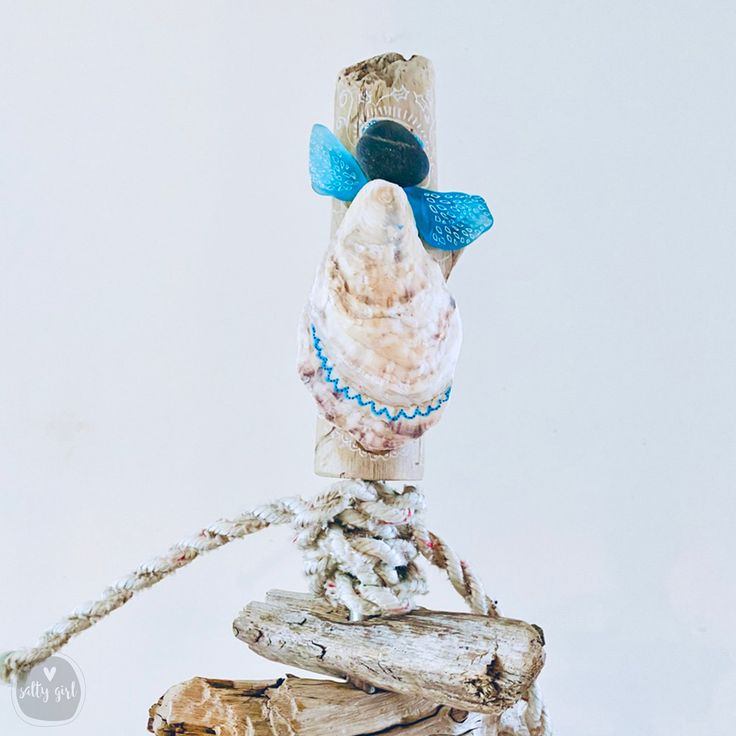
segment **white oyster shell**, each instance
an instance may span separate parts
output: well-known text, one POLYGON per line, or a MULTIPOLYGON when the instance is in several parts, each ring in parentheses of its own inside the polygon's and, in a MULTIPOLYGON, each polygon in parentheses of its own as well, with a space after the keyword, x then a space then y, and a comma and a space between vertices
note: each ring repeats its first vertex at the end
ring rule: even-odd
POLYGON ((299 372, 326 419, 347 432, 370 452, 391 451, 422 434, 440 418, 452 379, 461 344, 461 325, 458 310, 437 262, 429 256, 419 238, 411 208, 402 187, 382 180, 373 180, 363 187, 351 204, 319 268, 300 329, 299 372), (319 340, 322 356, 334 370, 328 376, 313 342, 312 325, 319 340), (336 389, 349 386, 349 396, 359 394, 365 406, 336 389), (379 412, 384 406, 392 418, 403 408, 406 412, 395 420, 379 412), (337 379, 337 386, 326 379, 337 379))

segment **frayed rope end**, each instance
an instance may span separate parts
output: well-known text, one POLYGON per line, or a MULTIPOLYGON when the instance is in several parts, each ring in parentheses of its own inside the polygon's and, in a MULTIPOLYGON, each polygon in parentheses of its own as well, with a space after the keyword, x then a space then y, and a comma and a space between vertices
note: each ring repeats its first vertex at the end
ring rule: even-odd
POLYGON ((10 667, 6 665, 6 661, 13 652, 11 651, 4 652, 0 652, 0 680, 4 683, 11 684, 12 677, 12 673, 10 667))
POLYGON ((7 651, 5 652, 0 652, 0 681, 5 684, 12 686, 26 683, 32 667, 27 665, 19 665, 12 663, 11 656, 22 653, 17 651, 7 651))

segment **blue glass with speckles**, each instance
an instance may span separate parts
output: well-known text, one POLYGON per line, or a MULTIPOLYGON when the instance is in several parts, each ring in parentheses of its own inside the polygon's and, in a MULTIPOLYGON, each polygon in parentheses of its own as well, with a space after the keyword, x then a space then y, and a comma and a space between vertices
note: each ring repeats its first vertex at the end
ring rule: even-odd
MULTIPOLYGON (((480 195, 471 195, 460 192, 438 192, 418 187, 405 187, 405 191, 413 211, 418 232, 424 242, 433 247, 450 251, 464 248, 490 229, 494 221, 485 200, 480 195)), ((360 190, 369 180, 355 158, 326 126, 316 123, 311 132, 309 164, 312 187, 319 195, 331 196, 343 201, 352 201, 360 190)))

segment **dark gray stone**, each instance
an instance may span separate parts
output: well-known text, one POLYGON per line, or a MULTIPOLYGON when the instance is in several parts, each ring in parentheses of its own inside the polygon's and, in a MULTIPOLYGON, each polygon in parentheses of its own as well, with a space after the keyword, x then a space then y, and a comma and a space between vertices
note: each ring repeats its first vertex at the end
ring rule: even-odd
POLYGON ((371 179, 383 179, 405 187, 414 186, 422 182, 429 172, 429 160, 419 141, 409 129, 399 123, 388 120, 379 120, 369 125, 359 140, 356 149, 356 157, 365 174, 371 179))

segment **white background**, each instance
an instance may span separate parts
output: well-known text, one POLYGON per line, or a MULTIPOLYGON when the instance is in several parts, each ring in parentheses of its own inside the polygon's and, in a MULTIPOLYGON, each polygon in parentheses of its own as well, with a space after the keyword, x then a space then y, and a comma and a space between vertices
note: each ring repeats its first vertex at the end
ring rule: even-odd
MULTIPOLYGON (((734 482, 736 317, 734 237, 734 4, 727 2, 297 2, 5 2, 0 8, 0 478, 2 525, 0 650, 32 643, 47 625, 144 560, 208 522, 280 495, 318 492, 327 483, 312 474, 314 408, 294 369, 296 322, 328 235, 329 203, 309 190, 305 158, 311 123, 331 121, 334 78, 341 67, 386 50, 428 55, 436 71, 441 187, 485 194, 497 221, 492 231, 465 253, 450 282, 464 318, 465 340, 452 402, 426 444, 429 523, 477 567, 503 612, 544 626, 549 646, 542 685, 559 734, 568 736, 732 734, 736 704, 734 482)), ((304 588, 289 530, 274 529, 215 553, 146 593, 66 648, 87 675, 87 704, 68 734, 144 734, 148 707, 168 686, 195 675, 254 679, 283 673, 284 667, 260 660, 232 637, 231 622, 240 607, 273 587, 304 588)), ((0 690, 0 733, 37 734, 21 722, 0 690)), ((461 603, 438 576, 426 604, 456 608, 461 603)))

